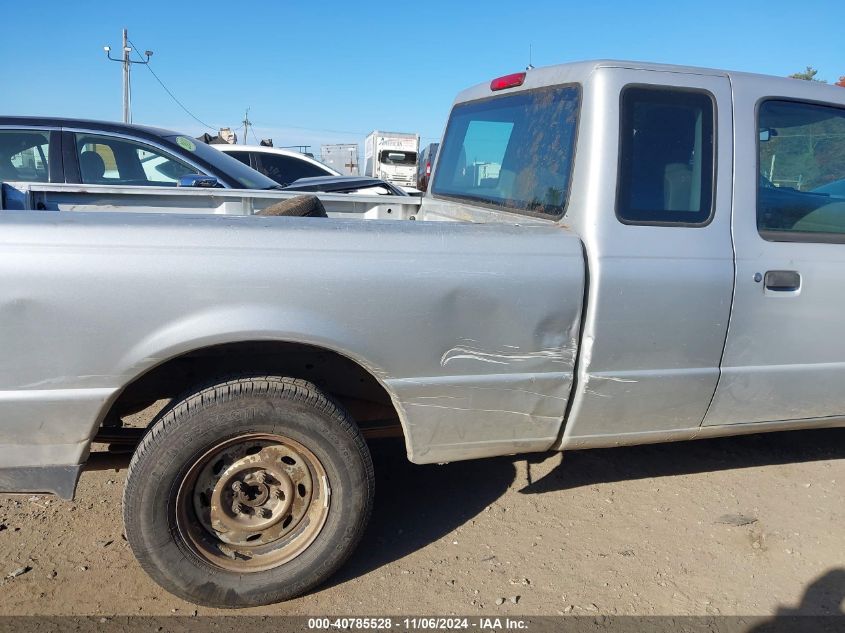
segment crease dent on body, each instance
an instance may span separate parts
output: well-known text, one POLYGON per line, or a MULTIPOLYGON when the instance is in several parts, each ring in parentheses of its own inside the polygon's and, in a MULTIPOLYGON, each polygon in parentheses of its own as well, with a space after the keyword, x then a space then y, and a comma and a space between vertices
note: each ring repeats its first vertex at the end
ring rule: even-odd
POLYGON ((572 351, 568 349, 547 349, 530 352, 493 352, 469 346, 455 346, 446 351, 441 358, 440 363, 443 368, 454 360, 465 359, 494 364, 507 365, 514 362, 523 362, 538 359, 547 359, 551 362, 564 363, 572 362, 572 351))
POLYGON ((589 374, 590 378, 594 380, 603 380, 622 383, 637 383, 637 380, 605 376, 597 374, 589 374))
POLYGON ((458 411, 493 413, 500 413, 523 416, 531 418, 559 419, 559 416, 540 415, 533 413, 500 409, 491 409, 469 408, 456 407, 423 403, 419 403, 407 402, 406 406, 424 407, 429 408, 444 409, 458 411))

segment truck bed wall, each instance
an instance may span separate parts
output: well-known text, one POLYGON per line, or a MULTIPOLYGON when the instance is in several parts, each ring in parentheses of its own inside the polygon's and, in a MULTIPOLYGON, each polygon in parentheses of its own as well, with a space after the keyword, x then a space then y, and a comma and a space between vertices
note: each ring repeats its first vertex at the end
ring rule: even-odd
MULTIPOLYGON (((134 212, 186 214, 207 213, 226 215, 251 215, 280 201, 302 195, 302 192, 220 189, 215 190, 166 187, 153 187, 13 182, 0 183, 0 210, 36 210, 90 212, 134 212)), ((316 193, 331 217, 353 216, 369 219, 408 219, 418 214, 421 202, 419 197, 413 196, 330 194, 316 193)))

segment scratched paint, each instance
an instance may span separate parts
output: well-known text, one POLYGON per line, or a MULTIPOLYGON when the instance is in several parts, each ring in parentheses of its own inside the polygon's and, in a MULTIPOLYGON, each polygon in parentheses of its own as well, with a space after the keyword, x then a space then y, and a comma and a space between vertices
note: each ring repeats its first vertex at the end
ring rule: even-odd
MULTIPOLYGON (((522 362, 538 359, 545 359, 551 362, 564 363, 572 363, 573 353, 570 349, 549 349, 526 352, 488 351, 480 348, 460 345, 451 348, 442 355, 440 362, 442 367, 446 367, 449 363, 459 359, 467 359, 485 363, 507 365, 511 363, 522 362)), ((515 346, 502 346, 506 347, 515 348, 515 346)))

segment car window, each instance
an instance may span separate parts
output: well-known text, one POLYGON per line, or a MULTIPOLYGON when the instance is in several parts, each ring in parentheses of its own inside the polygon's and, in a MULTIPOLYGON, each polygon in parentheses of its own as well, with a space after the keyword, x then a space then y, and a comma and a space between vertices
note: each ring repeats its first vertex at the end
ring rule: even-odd
POLYGON ((434 195, 465 200, 531 214, 558 217, 563 214, 568 196, 581 92, 577 86, 562 86, 553 88, 529 91, 456 105, 453 109, 447 128, 442 152, 432 188, 434 195))
POLYGON ((259 171, 281 185, 287 185, 301 178, 327 176, 332 175, 330 171, 306 161, 293 157, 267 153, 259 153, 258 158, 258 165, 259 171))
POLYGON ((795 241, 845 241, 845 108, 771 99, 762 103, 758 110, 758 169, 757 222, 760 233, 765 239, 795 241))
POLYGON ((235 158, 245 165, 250 167, 250 153, 246 151, 227 151, 226 154, 235 158))
POLYGON ((203 165, 208 165, 210 169, 223 176, 228 186, 249 189, 274 189, 279 186, 276 182, 237 159, 203 142, 195 142, 186 137, 178 135, 162 136, 162 138, 177 145, 185 151, 187 155, 192 155, 203 165))
POLYGON ((49 182, 49 132, 30 130, 2 130, 0 134, 0 181, 49 182))
POLYGON ((104 184, 150 186, 176 186, 180 177, 185 175, 199 173, 199 171, 169 154, 140 142, 103 135, 76 134, 76 144, 82 183, 87 184, 104 184))
POLYGON ((631 87, 623 90, 621 101, 619 178, 616 215, 625 223, 703 225, 711 218, 714 167, 714 110, 712 97, 708 93, 661 87, 631 87))

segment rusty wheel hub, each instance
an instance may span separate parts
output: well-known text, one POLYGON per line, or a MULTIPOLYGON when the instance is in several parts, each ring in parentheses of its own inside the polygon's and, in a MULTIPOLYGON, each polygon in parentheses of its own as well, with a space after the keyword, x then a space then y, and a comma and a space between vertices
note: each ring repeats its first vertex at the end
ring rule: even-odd
POLYGON ((177 525, 195 553, 223 568, 235 571, 262 571, 282 564, 297 556, 312 543, 325 523, 328 512, 329 488, 324 468, 312 452, 293 440, 275 435, 251 434, 223 442, 206 453, 191 467, 177 495, 177 525))

